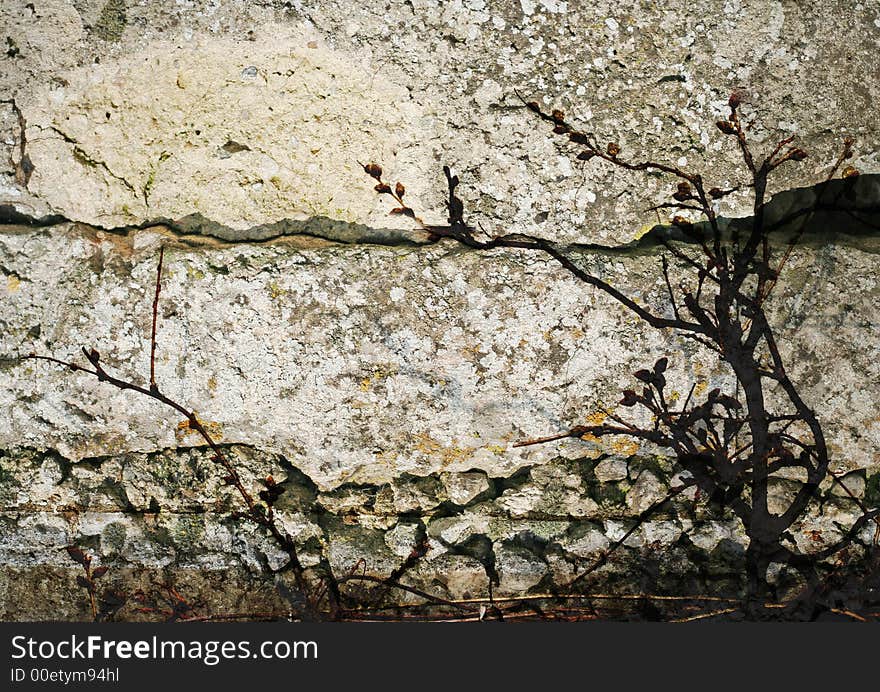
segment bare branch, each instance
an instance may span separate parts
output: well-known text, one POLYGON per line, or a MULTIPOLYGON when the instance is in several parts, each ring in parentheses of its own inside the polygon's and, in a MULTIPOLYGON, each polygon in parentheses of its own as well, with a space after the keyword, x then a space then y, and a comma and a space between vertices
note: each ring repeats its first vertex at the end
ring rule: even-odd
POLYGON ((612 554, 618 549, 658 510, 685 490, 696 485, 697 481, 693 479, 688 479, 682 484, 671 489, 664 498, 653 503, 639 514, 631 528, 602 553, 601 557, 594 562, 578 576, 567 584, 567 588, 573 587, 608 562, 612 554))
POLYGON ((155 377, 155 356, 157 343, 156 338, 158 306, 161 288, 162 269, 164 254, 164 246, 161 246, 159 256, 156 281, 155 292, 152 309, 151 345, 150 356, 150 392, 158 390, 155 377))

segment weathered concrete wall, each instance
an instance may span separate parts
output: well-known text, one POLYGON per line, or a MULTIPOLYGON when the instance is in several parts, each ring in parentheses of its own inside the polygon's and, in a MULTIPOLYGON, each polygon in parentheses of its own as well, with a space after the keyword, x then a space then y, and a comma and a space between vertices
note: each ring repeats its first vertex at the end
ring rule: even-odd
MULTIPOLYGON (((660 451, 622 441, 511 448, 523 436, 557 432, 616 402, 632 371, 669 354, 671 386, 683 396, 694 381, 723 386, 725 373, 707 352, 652 329, 538 256, 500 251, 483 256, 449 244, 425 245, 425 235, 392 216, 356 162, 374 160, 407 184, 407 200, 429 221, 443 221, 441 163, 457 168, 470 217, 489 232, 510 229, 610 248, 581 252, 580 262, 646 304, 666 309, 657 251, 625 246, 658 220, 647 208, 669 195, 669 180, 629 177, 600 164, 581 165, 529 117, 513 90, 559 107, 628 154, 661 157, 704 171, 721 187, 744 181, 736 150, 713 127, 732 87, 747 88, 755 141, 770 143, 773 130, 796 134, 811 156, 804 165, 781 169, 774 191, 818 180, 846 133, 857 137, 857 169, 880 173, 875 58, 880 16, 872 5, 777 3, 466 3, 148 3, 108 2, 5 3, 6 53, 0 64, 3 141, 0 247, 0 374, 0 600, 3 618, 84 617, 84 603, 63 545, 88 545, 129 590, 171 576, 218 612, 265 607, 281 598, 264 568, 282 560, 265 538, 227 517, 232 501, 198 440, 155 402, 43 363, 13 359, 29 350, 68 359, 92 345, 122 374, 143 381, 149 366, 150 309, 158 247, 166 247, 156 375, 164 391, 197 410, 250 478, 287 479, 279 510, 310 565, 325 558, 341 574, 363 557, 371 573, 388 574, 424 532, 431 549, 407 578, 434 593, 457 597, 485 596, 490 576, 500 578, 499 593, 517 594, 574 576, 667 488, 675 469, 660 451)), ((866 227, 860 235, 812 234, 788 264, 771 309, 793 374, 823 418, 836 469, 858 496, 877 502, 880 449, 877 240, 866 227)), ((597 573, 596 586, 687 593, 735 584, 744 537, 735 522, 706 521, 687 501, 634 534, 619 562, 597 573)), ((857 509, 838 489, 825 488, 829 498, 795 533, 802 545, 830 542, 857 509)), ((746 193, 726 197, 721 214, 746 214, 746 193)))

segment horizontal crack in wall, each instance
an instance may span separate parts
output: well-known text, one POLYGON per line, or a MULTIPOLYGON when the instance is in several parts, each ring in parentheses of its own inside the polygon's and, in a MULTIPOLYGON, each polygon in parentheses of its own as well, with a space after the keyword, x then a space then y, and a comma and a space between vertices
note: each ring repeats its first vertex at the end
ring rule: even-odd
MULTIPOLYGON (((765 213, 766 224, 782 235, 798 234, 804 243, 821 244, 834 240, 843 244, 853 243, 860 245, 858 237, 880 237, 880 175, 862 175, 780 192, 768 202, 765 213)), ((196 213, 174 220, 160 217, 129 226, 99 228, 109 233, 124 234, 140 229, 162 227, 185 241, 200 238, 213 239, 225 244, 270 242, 296 237, 353 245, 414 246, 429 244, 428 233, 417 228, 406 230, 376 227, 319 216, 302 219, 281 219, 273 223, 256 225, 246 229, 236 229, 196 213)), ((673 225, 658 224, 638 239, 618 245, 570 244, 571 249, 604 253, 628 253, 654 250, 670 240, 688 243, 698 243, 698 237, 673 225)), ((0 224, 41 227, 76 221, 57 214, 34 216, 9 203, 0 205, 0 224)), ((736 231, 747 232, 752 217, 734 218, 719 217, 719 223, 726 234, 736 231)), ((709 228, 705 221, 694 225, 696 231, 708 238, 709 228)))

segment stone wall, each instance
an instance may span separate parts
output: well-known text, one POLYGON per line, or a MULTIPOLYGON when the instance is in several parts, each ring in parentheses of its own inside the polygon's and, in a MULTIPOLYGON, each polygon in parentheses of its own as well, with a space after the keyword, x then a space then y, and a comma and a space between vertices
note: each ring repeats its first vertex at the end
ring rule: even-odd
MULTIPOLYGON (((558 432, 614 408, 633 371, 667 354, 674 391, 731 384, 718 360, 693 343, 647 327, 609 298, 582 285, 546 258, 515 251, 471 252, 449 242, 432 243, 406 219, 391 216, 357 162, 377 161, 407 186, 407 199, 429 223, 444 221, 442 163, 455 167, 471 220, 490 233, 515 230, 570 243, 579 263, 647 305, 667 309, 657 246, 639 241, 658 219, 646 209, 668 197, 671 182, 658 176, 635 178, 601 163, 584 164, 535 122, 515 93, 544 100, 633 156, 663 157, 730 188, 745 180, 737 152, 714 127, 732 88, 744 88, 757 146, 794 132, 811 158, 780 171, 771 192, 801 188, 820 179, 847 133, 857 138, 854 165, 865 174, 880 173, 876 59, 880 14, 870 3, 714 2, 422 2, 101 2, 4 3, 5 54, 0 61, 2 156, 0 251, 0 614, 5 619, 83 618, 88 608, 64 545, 86 546, 128 592, 168 579, 214 614, 285 607, 285 586, 267 574, 284 560, 262 534, 229 517, 235 502, 199 438, 156 402, 45 363, 15 358, 30 351, 77 360, 82 346, 96 347, 117 373, 144 382, 149 370, 151 308, 159 246, 166 247, 156 369, 162 390, 195 410, 253 485, 270 474, 286 486, 277 509, 310 566, 323 563, 344 574, 364 559, 369 574, 388 575, 425 537, 429 552, 407 574, 408 583, 448 598, 483 597, 494 579, 497 595, 519 595, 571 579, 623 533, 639 513, 664 495, 678 470, 662 451, 620 439, 513 448, 522 437, 558 432)), ((880 391, 876 214, 877 176, 862 175, 856 197, 871 219, 838 214, 815 223, 788 263, 770 309, 792 373, 824 423, 835 470, 858 498, 880 502, 880 391)), ((706 515, 685 495, 678 504, 646 523, 591 585, 620 592, 712 593, 738 590, 745 537, 735 520, 706 515)), ((831 486, 793 538, 804 548, 831 542, 858 512, 841 488, 831 486)), ((727 197, 718 212, 728 217, 747 215, 751 199, 745 191, 727 197)), ((810 193, 781 196, 776 208, 787 208, 810 193)))

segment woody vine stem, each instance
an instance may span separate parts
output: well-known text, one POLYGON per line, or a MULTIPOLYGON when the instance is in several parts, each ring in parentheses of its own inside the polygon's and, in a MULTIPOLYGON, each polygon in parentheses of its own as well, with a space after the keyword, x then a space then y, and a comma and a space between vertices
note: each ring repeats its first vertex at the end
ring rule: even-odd
MULTIPOLYGON (((699 173, 657 161, 634 161, 624 158, 616 141, 602 147, 594 136, 575 127, 560 109, 546 113, 537 102, 521 99, 524 106, 577 148, 576 159, 586 162, 597 159, 630 172, 658 172, 678 181, 669 201, 652 208, 695 212, 705 219, 701 227, 676 213, 671 220, 689 242, 682 244, 663 238, 664 249, 688 274, 675 289, 669 275, 669 259, 662 257, 662 271, 669 302, 668 313, 659 315, 578 264, 576 256, 554 241, 518 233, 482 237, 464 218, 463 203, 456 193, 460 179, 445 165, 447 225, 426 225, 404 201, 405 187, 399 182, 392 188, 375 162, 361 166, 376 181, 375 192, 391 197, 397 205, 390 213, 412 218, 434 242, 447 239, 481 252, 500 248, 543 253, 580 281, 603 292, 657 330, 670 330, 711 350, 735 377, 736 391, 727 393, 715 388, 699 401, 692 388, 682 406, 676 407, 665 391, 669 358, 661 357, 652 367, 633 373, 640 386, 622 391, 621 408, 641 407, 649 412, 651 423, 644 426, 610 413, 611 424, 579 425, 561 433, 519 442, 520 446, 545 443, 564 438, 624 436, 671 450, 687 478, 639 516, 634 526, 599 559, 567 586, 572 587, 601 565, 646 520, 677 494, 694 485, 720 513, 730 509, 742 524, 749 540, 745 558, 748 585, 745 609, 748 617, 762 618, 771 595, 767 573, 772 562, 788 565, 802 574, 805 588, 791 609, 814 609, 820 580, 818 564, 854 542, 870 520, 878 523, 874 544, 880 534, 880 511, 866 507, 829 467, 829 453, 817 413, 807 405, 787 371, 764 307, 813 210, 828 203, 826 187, 852 153, 853 140, 849 137, 821 186, 813 209, 800 216, 801 223, 779 259, 774 253, 771 233, 794 219, 788 217, 771 225, 765 222, 767 178, 783 164, 805 160, 807 153, 786 136, 762 159, 753 154, 741 116, 741 94, 730 96, 728 117, 717 122, 718 130, 734 139, 748 173, 754 211, 748 232, 723 232, 714 204, 736 190, 710 186, 699 173), (817 498, 820 484, 828 477, 840 485, 862 513, 837 541, 814 553, 800 552, 790 530, 817 498), (773 476, 782 472, 799 478, 799 489, 785 498, 787 506, 772 512, 767 497, 773 476)), ((848 166, 843 177, 859 175, 848 166)))
MULTIPOLYGON (((772 563, 786 564, 802 575, 803 592, 788 605, 792 615, 809 616, 817 606, 821 584, 820 563, 857 541, 871 520, 877 523, 873 546, 880 540, 880 509, 867 507, 832 471, 820 418, 805 401, 787 371, 765 308, 782 271, 813 212, 835 202, 825 192, 853 151, 849 138, 822 183, 813 206, 768 225, 765 220, 767 180, 779 166, 804 160, 808 154, 785 136, 764 159, 755 155, 746 136, 739 94, 730 96, 728 117, 716 123, 720 132, 734 139, 746 169, 753 198, 753 215, 747 232, 722 230, 714 204, 736 190, 710 186, 700 174, 657 161, 633 161, 622 156, 621 148, 615 141, 601 147, 595 136, 577 129, 559 109, 546 113, 536 102, 522 100, 525 107, 577 150, 576 159, 586 162, 596 160, 635 173, 658 172, 676 181, 670 200, 652 208, 700 214, 705 222, 697 225, 675 212, 672 221, 687 242, 663 238, 662 276, 669 304, 662 314, 638 302, 580 265, 576 254, 556 242, 515 232, 488 237, 466 222, 463 201, 456 195, 460 179, 445 165, 447 224, 426 224, 405 201, 405 185, 385 182, 380 164, 360 164, 375 181, 375 191, 395 201, 391 213, 413 219, 432 242, 452 241, 479 252, 500 249, 544 254, 578 281, 601 291, 655 329, 671 331, 710 350, 733 375, 735 391, 715 389, 697 396, 695 382, 681 406, 667 391, 668 356, 633 374, 638 384, 623 390, 619 407, 647 411, 649 423, 639 423, 607 410, 606 421, 520 441, 517 446, 544 444, 564 438, 623 436, 670 450, 684 473, 681 482, 637 517, 627 532, 568 583, 557 586, 554 597, 568 598, 587 577, 605 564, 635 531, 682 492, 694 488, 712 512, 732 512, 747 533, 746 565, 747 591, 743 611, 750 618, 766 617, 772 596, 767 571, 772 563), (817 497, 821 483, 830 477, 862 512, 835 542, 812 554, 799 550, 791 531, 817 497), (799 478, 798 489, 785 497, 785 506, 772 512, 768 493, 774 477, 781 473, 799 478), (797 220, 801 223, 781 251, 775 248, 772 233, 797 220), (673 262, 683 275, 676 283, 669 268, 673 262)), ((385 579, 354 570, 337 578, 329 572, 317 589, 310 584, 293 539, 280 525, 273 506, 283 490, 270 475, 256 498, 247 488, 229 455, 219 446, 193 410, 165 395, 157 381, 155 363, 164 248, 159 253, 152 310, 148 383, 142 385, 110 374, 95 348, 81 348, 90 367, 33 352, 23 358, 48 362, 95 377, 101 382, 151 398, 182 415, 210 448, 213 459, 244 507, 233 514, 262 528, 289 557, 280 571, 290 570, 310 616, 321 612, 325 598, 332 616, 340 614, 340 585, 357 582, 406 591, 432 604, 472 615, 473 606, 435 596, 400 580, 429 550, 426 541, 418 541, 407 559, 385 579)), ((107 569, 91 570, 89 557, 73 546, 67 551, 84 569, 81 585, 88 590, 92 612, 96 615, 95 582, 107 569)), ((846 167, 844 178, 859 174, 846 167)))
POLYGON ((265 530, 279 547, 288 555, 288 561, 283 569, 292 570, 297 588, 304 594, 308 592, 303 568, 298 555, 295 541, 277 522, 273 507, 274 501, 278 499, 278 491, 272 492, 276 484, 271 475, 262 481, 267 488, 259 493, 262 502, 255 500, 244 484, 240 475, 232 461, 214 439, 193 411, 165 395, 157 384, 155 374, 155 359, 157 344, 157 326, 164 254, 164 247, 160 247, 154 297, 152 305, 152 319, 149 372, 149 383, 146 387, 111 375, 101 362, 101 355, 96 349, 83 347, 82 352, 92 368, 85 367, 76 363, 34 353, 27 354, 26 359, 46 361, 65 367, 72 371, 85 373, 121 390, 130 390, 153 399, 176 411, 184 416, 189 427, 200 435, 212 452, 212 461, 222 468, 225 474, 223 479, 226 484, 233 487, 246 508, 235 515, 250 521, 265 530))

